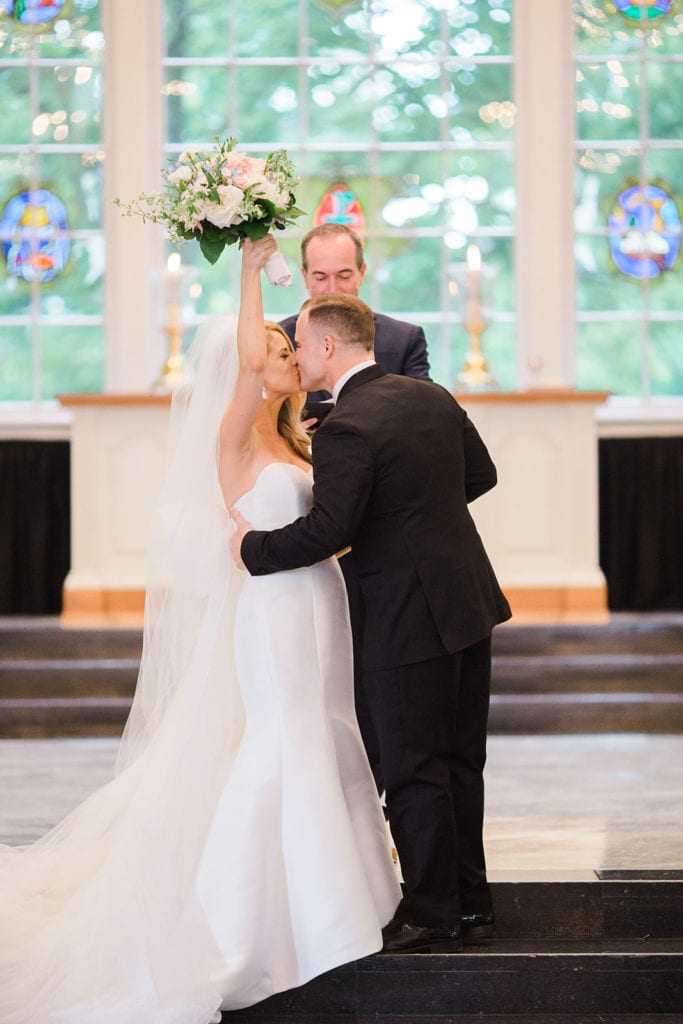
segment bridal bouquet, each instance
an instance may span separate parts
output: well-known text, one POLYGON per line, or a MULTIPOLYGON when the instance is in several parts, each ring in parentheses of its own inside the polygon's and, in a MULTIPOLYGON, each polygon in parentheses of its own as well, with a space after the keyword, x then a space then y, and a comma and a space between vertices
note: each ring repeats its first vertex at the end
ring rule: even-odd
MULTIPOLYGON (((226 245, 243 242, 246 237, 256 241, 273 229, 282 229, 304 213, 296 208, 294 190, 301 180, 294 175, 293 167, 285 149, 270 153, 265 159, 248 156, 236 150, 237 142, 232 138, 222 141, 217 138, 215 146, 209 150, 186 149, 163 175, 163 189, 150 193, 143 193, 130 203, 116 202, 126 216, 141 216, 143 221, 164 224, 172 241, 178 246, 193 238, 198 240, 202 254, 211 264, 215 263, 226 245)), ((289 284, 292 277, 278 252, 265 267, 270 283, 289 284), (279 260, 279 267, 272 265, 279 260)))

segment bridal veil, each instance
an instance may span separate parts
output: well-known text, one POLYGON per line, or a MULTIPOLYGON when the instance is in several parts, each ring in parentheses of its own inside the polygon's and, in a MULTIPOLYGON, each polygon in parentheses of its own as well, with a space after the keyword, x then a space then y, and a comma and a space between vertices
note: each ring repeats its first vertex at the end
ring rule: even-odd
POLYGON ((238 369, 235 318, 219 318, 201 327, 187 355, 192 382, 172 396, 167 473, 151 527, 142 660, 136 692, 111 783, 95 792, 36 844, 20 848, 0 847, 0 1020, 5 1024, 195 1024, 205 1024, 220 1005, 221 993, 206 991, 207 964, 219 959, 193 884, 215 804, 242 735, 243 715, 232 657, 234 610, 243 576, 234 568, 228 547, 232 527, 222 499, 217 473, 217 446, 221 418, 234 389, 238 369))

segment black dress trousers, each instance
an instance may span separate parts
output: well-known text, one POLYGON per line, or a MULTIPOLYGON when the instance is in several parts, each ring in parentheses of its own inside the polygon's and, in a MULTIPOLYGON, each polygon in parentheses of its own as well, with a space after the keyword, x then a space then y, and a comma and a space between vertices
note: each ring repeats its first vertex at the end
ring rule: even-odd
POLYGON ((405 891, 396 916, 401 920, 418 925, 457 927, 461 914, 486 913, 492 910, 483 845, 484 785, 483 781, 490 688, 491 636, 457 653, 391 669, 365 672, 365 691, 379 743, 389 822, 403 872, 405 891))

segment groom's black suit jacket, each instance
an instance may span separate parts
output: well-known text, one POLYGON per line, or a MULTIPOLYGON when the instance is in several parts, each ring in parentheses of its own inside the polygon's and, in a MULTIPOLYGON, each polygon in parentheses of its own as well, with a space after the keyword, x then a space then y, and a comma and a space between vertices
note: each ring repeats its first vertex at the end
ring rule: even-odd
POLYGON ((251 574, 258 575, 309 565, 329 557, 349 544, 365 602, 364 659, 368 670, 395 667, 457 652, 489 635, 494 625, 510 617, 510 608, 499 587, 466 504, 495 486, 497 473, 485 446, 465 412, 440 385, 386 373, 378 364, 355 373, 343 388, 335 407, 313 436, 314 505, 307 515, 276 531, 250 531, 242 541, 242 557, 251 574))

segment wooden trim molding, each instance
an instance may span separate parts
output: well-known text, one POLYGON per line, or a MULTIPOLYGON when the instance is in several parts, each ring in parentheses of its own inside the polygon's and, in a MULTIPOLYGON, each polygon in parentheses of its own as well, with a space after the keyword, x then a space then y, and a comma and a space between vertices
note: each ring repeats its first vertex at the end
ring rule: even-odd
POLYGON ((539 388, 524 391, 506 392, 454 392, 454 396, 460 404, 479 403, 502 404, 510 403, 519 404, 547 403, 551 404, 586 403, 598 405, 604 403, 611 393, 607 391, 579 391, 571 389, 563 389, 539 388))
POLYGON ((82 589, 70 590, 65 587, 63 591, 63 602, 62 619, 68 622, 71 617, 79 618, 84 615, 94 615, 101 616, 125 614, 140 614, 144 613, 145 595, 145 590, 82 589))
MULTIPOLYGON (((564 404, 574 402, 596 404, 603 404, 611 394, 607 391, 579 391, 571 389, 543 389, 539 388, 524 391, 504 392, 454 392, 454 396, 461 404, 476 403, 507 404, 559 403, 564 404)), ((111 393, 109 394, 62 394, 57 396, 60 403, 65 407, 80 406, 104 407, 109 406, 156 406, 170 405, 172 395, 164 393, 138 393, 111 393)))
MULTIPOLYGON (((517 615, 526 620, 536 618, 560 620, 574 616, 602 616, 608 614, 606 585, 593 587, 503 587, 512 608, 513 618, 517 615)), ((72 590, 64 588, 62 620, 84 616, 101 616, 127 614, 142 614, 144 610, 145 590, 82 589, 72 590)))
POLYGON ((78 406, 82 407, 89 406, 97 407, 116 406, 159 406, 170 405, 172 395, 165 393, 113 394, 61 394, 57 396, 60 403, 67 407, 78 406))
POLYGON ((527 617, 537 615, 544 617, 555 617, 559 619, 575 615, 608 613, 606 584, 589 587, 572 587, 568 586, 546 587, 513 587, 502 585, 512 609, 513 617, 517 614, 527 617))

